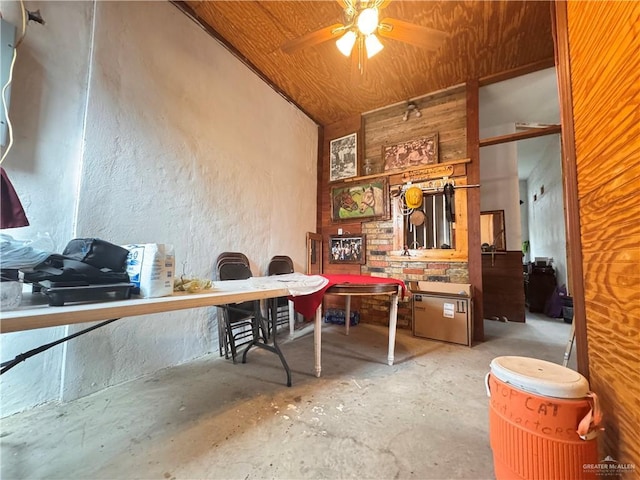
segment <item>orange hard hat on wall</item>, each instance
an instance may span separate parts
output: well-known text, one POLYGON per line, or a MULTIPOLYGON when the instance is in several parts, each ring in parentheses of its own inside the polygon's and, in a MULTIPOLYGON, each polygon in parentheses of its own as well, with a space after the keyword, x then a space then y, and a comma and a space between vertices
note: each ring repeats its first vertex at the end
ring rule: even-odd
POLYGON ((422 189, 416 186, 412 186, 406 190, 405 195, 405 200, 408 208, 419 208, 422 204, 423 198, 423 194, 422 189))

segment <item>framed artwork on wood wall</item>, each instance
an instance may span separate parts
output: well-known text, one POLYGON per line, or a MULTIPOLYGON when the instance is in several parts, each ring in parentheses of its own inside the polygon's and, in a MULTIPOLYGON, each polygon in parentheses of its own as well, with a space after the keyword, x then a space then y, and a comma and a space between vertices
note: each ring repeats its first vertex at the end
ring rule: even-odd
POLYGON ((389 215, 389 189, 386 176, 367 181, 346 183, 331 188, 330 199, 331 217, 332 221, 353 221, 361 220, 366 221, 378 218, 387 218, 389 215))
POLYGON ((329 154, 330 158, 330 170, 329 181, 336 181, 357 176, 358 171, 357 166, 357 133, 353 133, 348 135, 331 141, 329 154))
POLYGON ((384 163, 384 171, 387 172, 409 169, 438 163, 438 132, 426 137, 419 139, 382 147, 382 155, 384 163))
POLYGON ((329 263, 342 264, 366 264, 366 239, 364 234, 348 235, 331 235, 329 249, 329 263))

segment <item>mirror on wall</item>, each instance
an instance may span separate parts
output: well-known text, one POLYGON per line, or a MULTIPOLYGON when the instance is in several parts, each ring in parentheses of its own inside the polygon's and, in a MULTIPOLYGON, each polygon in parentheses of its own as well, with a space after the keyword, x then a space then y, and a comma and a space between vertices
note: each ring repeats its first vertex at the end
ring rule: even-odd
POLYGON ((481 227, 481 243, 483 251, 506 251, 506 239, 504 215, 504 210, 497 210, 493 211, 484 211, 480 213, 481 227))

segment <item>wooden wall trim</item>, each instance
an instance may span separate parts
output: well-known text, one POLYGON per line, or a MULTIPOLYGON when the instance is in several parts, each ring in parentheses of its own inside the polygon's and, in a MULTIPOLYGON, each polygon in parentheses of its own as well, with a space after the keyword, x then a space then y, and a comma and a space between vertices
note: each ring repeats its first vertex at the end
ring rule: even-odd
POLYGON ((324 146, 324 127, 320 126, 318 128, 317 162, 317 187, 316 196, 317 200, 316 223, 316 233, 322 233, 322 196, 320 195, 323 178, 324 164, 323 150, 324 146))
POLYGON ((565 198, 567 255, 569 288, 573 299, 577 370, 589 380, 589 363, 587 343, 586 315, 583 264, 581 241, 578 190, 572 98, 571 71, 569 48, 567 9, 567 2, 554 2, 552 16, 552 29, 557 60, 557 70, 562 130, 562 153, 563 185, 565 198))
POLYGON ((553 134, 561 133, 562 130, 561 125, 553 125, 548 127, 531 129, 527 130, 500 136, 486 138, 480 141, 478 146, 483 147, 527 139, 553 134))
MULTIPOLYGON (((473 341, 484 341, 484 326, 483 322, 484 316, 482 298, 483 293, 482 280, 482 262, 480 236, 480 188, 471 188, 467 193, 468 243, 468 257, 469 281, 474 287, 473 334, 473 341)), ((471 80, 467 82, 466 97, 466 104, 467 157, 471 159, 467 169, 467 182, 472 185, 480 183, 479 121, 479 80, 471 80)))

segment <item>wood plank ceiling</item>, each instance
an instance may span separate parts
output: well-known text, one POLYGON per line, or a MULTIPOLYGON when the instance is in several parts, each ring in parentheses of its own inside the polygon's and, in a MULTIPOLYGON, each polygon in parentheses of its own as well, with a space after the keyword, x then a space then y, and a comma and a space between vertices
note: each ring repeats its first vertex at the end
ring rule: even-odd
POLYGON ((390 17, 447 32, 450 36, 437 51, 430 51, 394 40, 381 38, 385 48, 372 59, 367 60, 364 74, 354 74, 351 62, 338 51, 333 40, 289 54, 282 52, 279 47, 287 41, 335 23, 341 23, 343 10, 338 1, 188 1, 174 3, 227 45, 240 58, 300 108, 319 125, 328 125, 352 116, 404 101, 476 78, 483 78, 532 64, 553 62, 550 1, 391 1, 382 13, 381 17, 390 17))

